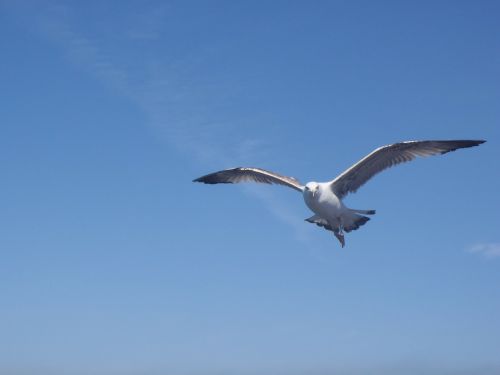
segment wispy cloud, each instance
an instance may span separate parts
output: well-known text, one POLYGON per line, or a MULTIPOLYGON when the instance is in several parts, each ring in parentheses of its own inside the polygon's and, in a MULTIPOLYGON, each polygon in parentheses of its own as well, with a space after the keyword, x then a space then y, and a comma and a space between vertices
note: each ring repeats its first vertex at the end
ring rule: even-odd
MULTIPOLYGON (((200 77, 199 69, 203 64, 204 49, 179 56, 166 58, 150 49, 150 53, 132 62, 125 58, 142 42, 147 43, 159 38, 169 13, 167 6, 153 6, 136 15, 124 35, 114 34, 113 38, 121 38, 119 43, 109 43, 105 36, 98 33, 90 34, 80 27, 75 9, 66 3, 49 3, 43 6, 35 6, 37 2, 27 2, 28 5, 11 5, 10 10, 25 23, 35 27, 35 31, 61 49, 70 62, 98 80, 104 85, 126 97, 147 116, 151 129, 171 147, 188 160, 201 165, 205 169, 230 167, 250 163, 254 165, 269 162, 271 146, 262 138, 245 129, 252 129, 254 121, 259 121, 255 114, 249 114, 244 118, 236 118, 226 115, 225 106, 231 106, 232 95, 237 89, 229 87, 224 83, 212 81, 204 75, 200 77), (122 46, 120 51, 114 44, 122 46)), ((281 199, 279 194, 245 187, 245 192, 262 202, 274 217, 292 227, 297 238, 304 240, 307 235, 302 218, 281 199)))
POLYGON ((136 23, 127 31, 127 35, 132 39, 137 40, 155 40, 161 37, 161 26, 163 23, 169 7, 167 3, 162 2, 152 7, 146 8, 143 12, 136 15, 136 23))
POLYGON ((500 256, 500 243, 480 243, 472 246, 467 249, 467 252, 480 255, 486 258, 490 259, 495 258, 499 258, 500 256))
POLYGON ((166 15, 165 7, 154 7, 137 16, 138 20, 132 29, 134 35, 124 34, 121 38, 121 49, 117 50, 104 38, 98 35, 90 35, 76 26, 74 10, 68 5, 48 6, 36 15, 28 15, 35 18, 42 35, 61 48, 67 56, 69 61, 128 99, 145 113, 151 128, 172 147, 193 161, 208 166, 232 165, 243 158, 251 159, 253 155, 258 156, 263 148, 263 142, 254 136, 250 139, 238 133, 237 128, 250 120, 225 118, 222 111, 216 111, 222 104, 230 101, 230 89, 221 86, 216 83, 196 78, 196 71, 202 63, 203 57, 194 57, 189 55, 166 58, 154 52, 140 59, 134 59, 132 63, 124 58, 135 51, 137 35, 142 31, 146 34, 160 36, 159 24, 166 15), (149 23, 143 21, 152 18, 155 22, 149 23))

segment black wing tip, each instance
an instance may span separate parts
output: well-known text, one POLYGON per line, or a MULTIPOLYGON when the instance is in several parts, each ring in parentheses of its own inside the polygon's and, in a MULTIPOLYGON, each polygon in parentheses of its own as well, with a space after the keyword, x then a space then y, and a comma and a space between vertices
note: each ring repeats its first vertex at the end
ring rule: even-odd
POLYGON ((221 181, 211 178, 214 177, 209 175, 207 176, 203 176, 196 179, 192 180, 192 182, 195 182, 207 184, 211 184, 230 183, 234 183, 230 181, 221 181))
POLYGON ((234 167, 236 168, 231 168, 212 173, 199 177, 193 180, 192 181, 192 182, 196 182, 208 184, 231 183, 234 183, 231 181, 222 181, 218 178, 217 177, 222 173, 236 170, 240 170, 244 168, 240 167, 234 167))
POLYGON ((207 181, 207 177, 211 176, 209 175, 204 175, 206 176, 202 176, 197 178, 193 180, 192 181, 192 182, 207 183, 208 183, 207 181))
POLYGON ((191 182, 196 182, 208 184, 214 184, 216 183, 213 178, 213 175, 211 174, 207 175, 205 175, 195 179, 191 182))
POLYGON ((453 140, 448 142, 455 142, 457 145, 453 148, 449 150, 445 150, 441 152, 441 154, 445 154, 449 152, 455 151, 462 148, 466 148, 475 147, 486 142, 486 140, 453 140))
POLYGON ((463 147, 471 147, 476 146, 482 144, 486 142, 486 140, 481 140, 459 139, 454 139, 442 140, 444 139, 439 140, 433 139, 435 140, 414 140, 397 142, 386 146, 383 146, 380 148, 399 144, 405 144, 433 142, 455 143, 460 143, 469 146, 460 146, 463 147))
POLYGON ((470 147, 477 146, 486 142, 486 140, 460 140, 456 141, 465 144, 470 146, 464 146, 466 147, 470 147))

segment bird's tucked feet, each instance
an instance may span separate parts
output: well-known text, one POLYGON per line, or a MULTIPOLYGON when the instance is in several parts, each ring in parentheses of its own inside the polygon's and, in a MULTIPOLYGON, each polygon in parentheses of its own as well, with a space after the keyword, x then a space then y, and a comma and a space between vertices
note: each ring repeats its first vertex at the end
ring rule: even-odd
POLYGON ((334 234, 339 241, 341 245, 342 249, 345 245, 345 240, 344 233, 341 231, 335 231, 334 234))

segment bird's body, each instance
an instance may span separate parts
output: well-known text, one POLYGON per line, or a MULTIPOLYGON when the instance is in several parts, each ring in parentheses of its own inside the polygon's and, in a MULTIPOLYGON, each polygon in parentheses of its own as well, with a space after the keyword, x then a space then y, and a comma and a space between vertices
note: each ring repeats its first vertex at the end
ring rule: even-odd
POLYGON ((306 204, 315 215, 306 220, 321 226, 329 226, 344 247, 345 241, 340 229, 342 224, 350 214, 348 210, 341 200, 329 189, 326 183, 308 183, 303 192, 303 197, 306 204), (308 188, 308 184, 313 187, 308 188))
POLYGON ((313 182, 307 184, 303 192, 303 197, 306 204, 312 211, 319 215, 338 214, 342 213, 345 209, 343 202, 331 191, 326 183, 317 183, 313 182))
POLYGON ((374 151, 345 171, 332 181, 326 182, 310 182, 303 186, 296 178, 284 176, 258 168, 239 167, 220 171, 198 178, 193 181, 211 184, 250 181, 288 186, 302 193, 305 203, 314 215, 306 220, 333 232, 343 247, 345 246, 344 232, 355 230, 370 220, 366 215, 375 215, 375 210, 358 210, 347 208, 341 200, 349 193, 354 192, 372 177, 383 170, 400 163, 411 161, 418 156, 427 156, 446 153, 457 149, 476 146, 485 142, 481 140, 454 140, 452 141, 413 141, 403 142, 381 147, 374 151))
POLYGON ((345 242, 343 234, 343 230, 349 232, 356 229, 360 226, 367 222, 370 219, 359 214, 374 214, 375 210, 354 210, 345 206, 341 199, 337 197, 330 187, 329 182, 323 183, 309 182, 305 187, 303 193, 304 200, 309 209, 316 214, 310 218, 306 219, 306 221, 316 224, 334 232, 335 235, 344 247, 345 242))

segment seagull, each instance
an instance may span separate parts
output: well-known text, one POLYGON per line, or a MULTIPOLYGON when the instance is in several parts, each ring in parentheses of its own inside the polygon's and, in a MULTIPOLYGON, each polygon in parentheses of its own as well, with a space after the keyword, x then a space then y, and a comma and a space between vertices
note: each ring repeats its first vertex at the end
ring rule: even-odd
POLYGON ((341 247, 345 246, 344 232, 349 232, 356 230, 371 219, 365 215, 374 215, 376 210, 366 210, 352 209, 345 206, 342 200, 350 193, 354 193, 369 180, 380 172, 393 166, 414 160, 418 156, 423 157, 447 153, 462 148, 467 148, 477 146, 485 142, 484 140, 427 140, 423 141, 407 141, 379 147, 329 182, 309 182, 304 185, 294 178, 285 176, 259 168, 249 167, 240 167, 223 170, 200 177, 192 181, 207 184, 253 182, 287 186, 301 193, 306 205, 315 214, 304 221, 315 224, 333 233, 340 243, 341 247))

